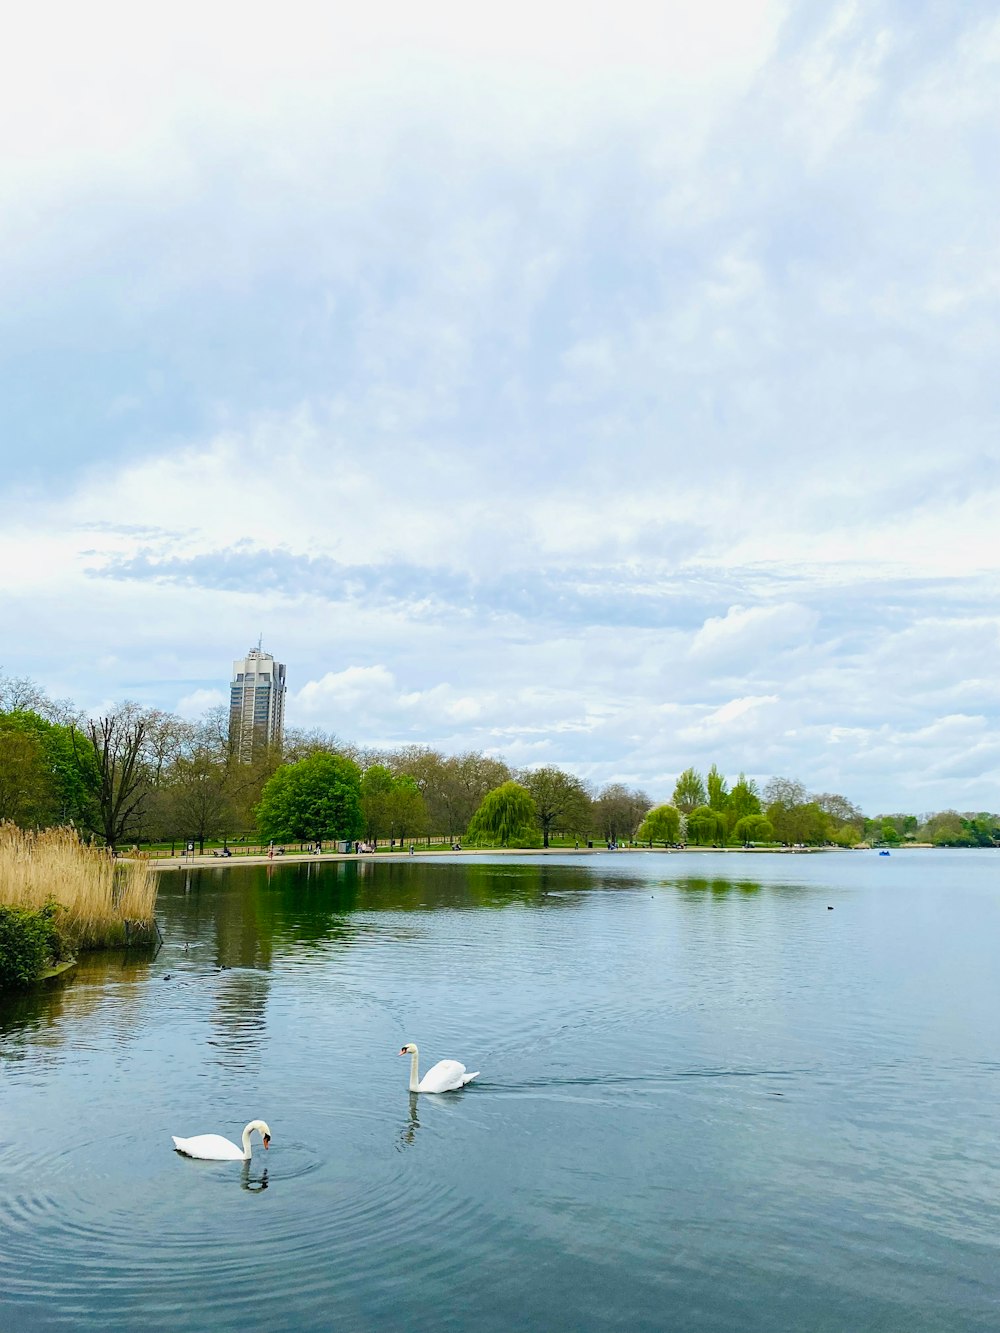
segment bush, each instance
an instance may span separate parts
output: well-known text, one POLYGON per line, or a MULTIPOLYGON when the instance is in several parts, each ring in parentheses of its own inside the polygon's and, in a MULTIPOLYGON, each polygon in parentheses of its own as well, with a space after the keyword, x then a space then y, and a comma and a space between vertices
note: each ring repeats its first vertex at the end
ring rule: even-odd
POLYGON ((30 986, 39 976, 46 966, 63 958, 67 952, 64 939, 56 923, 56 915, 59 909, 54 900, 37 910, 0 906, 0 991, 30 986))

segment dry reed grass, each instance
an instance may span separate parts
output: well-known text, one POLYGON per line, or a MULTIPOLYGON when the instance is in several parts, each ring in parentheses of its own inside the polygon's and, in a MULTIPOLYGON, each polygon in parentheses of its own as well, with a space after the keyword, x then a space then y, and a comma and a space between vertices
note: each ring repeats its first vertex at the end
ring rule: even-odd
POLYGON ((156 874, 145 861, 118 862, 106 850, 85 846, 72 828, 55 828, 37 832, 26 831, 10 823, 0 823, 0 904, 37 910, 52 898, 65 910, 59 915, 59 928, 79 950, 124 943, 137 932, 153 930, 157 885, 156 874))

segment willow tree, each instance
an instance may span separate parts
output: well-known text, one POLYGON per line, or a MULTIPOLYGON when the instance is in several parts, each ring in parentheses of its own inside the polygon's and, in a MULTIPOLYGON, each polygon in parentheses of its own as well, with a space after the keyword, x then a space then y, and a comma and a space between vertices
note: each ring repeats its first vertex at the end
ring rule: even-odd
POLYGON ((636 836, 640 842, 672 844, 678 842, 680 838, 681 821, 680 814, 676 807, 665 803, 649 811, 639 828, 636 836))
POLYGON ((508 781, 487 794, 472 817, 466 835, 468 843, 506 846, 529 847, 538 845, 535 804, 529 791, 517 782, 508 781))
POLYGON ((699 846, 714 845, 725 845, 727 831, 725 817, 719 812, 704 804, 687 815, 687 829, 689 841, 699 846))
POLYGON ((767 843, 774 840, 774 830, 772 824, 765 816, 758 814, 747 814, 737 821, 732 830, 732 835, 737 841, 742 842, 745 846, 754 843, 767 843))

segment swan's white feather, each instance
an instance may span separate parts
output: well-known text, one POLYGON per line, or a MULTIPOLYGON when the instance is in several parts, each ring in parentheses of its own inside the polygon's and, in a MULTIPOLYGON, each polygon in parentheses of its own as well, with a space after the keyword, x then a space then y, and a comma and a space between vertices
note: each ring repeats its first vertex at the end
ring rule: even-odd
POLYGON ((242 1148, 219 1134, 203 1134, 189 1138, 183 1138, 172 1136, 175 1147, 179 1152, 192 1157, 210 1160, 245 1160, 246 1156, 242 1148))
POLYGON ((468 1076, 464 1065, 455 1060, 447 1059, 440 1061, 425 1073, 419 1083, 419 1092, 443 1092, 460 1089, 475 1074, 468 1076))
POLYGON ((260 1134, 266 1149, 270 1140, 270 1130, 265 1121, 253 1120, 244 1127, 241 1147, 218 1134, 207 1134, 186 1138, 171 1136, 176 1150, 191 1157, 210 1160, 250 1160, 252 1155, 251 1144, 251 1136, 254 1131, 260 1134))

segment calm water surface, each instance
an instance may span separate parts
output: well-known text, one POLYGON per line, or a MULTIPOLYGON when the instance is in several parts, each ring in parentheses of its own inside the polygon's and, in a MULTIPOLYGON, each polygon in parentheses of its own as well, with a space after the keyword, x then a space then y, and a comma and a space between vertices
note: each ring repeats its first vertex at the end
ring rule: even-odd
POLYGON ((0 1329, 17 1333, 45 1330, 456 1330, 905 1331, 1000 1329, 1000 855, 985 851, 803 856, 641 855, 352 863, 165 874, 158 903, 166 944, 154 962, 108 957, 81 965, 72 984, 0 1007, 0 1329), (170 1136, 219 1131, 234 1139, 252 1117, 269 1121, 274 1144, 247 1164, 194 1162, 173 1153, 170 1136), (424 1065, 451 1056, 482 1072, 470 1089, 443 1097, 410 1097, 400 1044, 418 1041, 424 1065))

